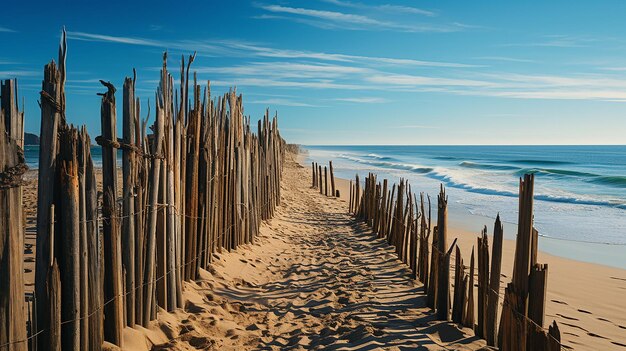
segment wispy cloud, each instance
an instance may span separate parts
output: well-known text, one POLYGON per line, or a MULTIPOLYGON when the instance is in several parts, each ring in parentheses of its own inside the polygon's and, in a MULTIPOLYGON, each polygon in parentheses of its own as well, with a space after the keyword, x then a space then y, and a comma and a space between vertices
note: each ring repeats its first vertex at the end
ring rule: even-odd
MULTIPOLYGON (((195 67, 195 71, 199 73, 210 73, 220 75, 229 75, 279 78, 283 79, 287 78, 310 79, 322 79, 337 78, 352 74, 362 74, 370 71, 369 69, 360 67, 322 63, 284 62, 253 62, 248 64, 243 64, 235 66, 209 67, 195 67)), ((161 69, 155 67, 153 70, 161 69)))
POLYGON ((519 58, 512 57, 498 56, 483 56, 481 57, 476 57, 474 58, 478 60, 497 61, 511 62, 528 63, 532 63, 536 62, 535 60, 519 58))
POLYGON ((385 103, 390 101, 388 100, 383 98, 377 97, 349 97, 347 98, 336 98, 332 100, 337 101, 345 102, 358 103, 369 104, 378 103, 385 103))
POLYGON ((259 104, 273 106, 271 105, 281 106, 304 107, 320 107, 320 106, 307 103, 280 98, 273 98, 269 99, 266 99, 246 101, 246 103, 255 104, 259 104))
POLYGON ((309 81, 277 80, 258 78, 236 78, 238 79, 222 80, 211 80, 211 86, 223 86, 227 87, 234 86, 265 87, 296 88, 327 89, 359 90, 363 90, 363 86, 358 84, 340 83, 331 80, 309 81))
MULTIPOLYGON (((457 63, 418 60, 410 58, 391 58, 273 48, 255 43, 233 40, 208 40, 204 41, 184 40, 165 41, 129 36, 117 36, 80 32, 70 32, 70 38, 99 42, 108 42, 113 44, 193 50, 209 55, 218 52, 223 56, 245 58, 240 64, 222 67, 204 66, 194 66, 201 81, 210 78, 213 86, 239 86, 273 88, 286 90, 303 89, 329 89, 355 92, 362 91, 367 96, 350 96, 333 99, 338 102, 365 103, 381 103, 385 100, 375 96, 371 98, 371 92, 433 93, 527 99, 561 99, 626 101, 626 80, 620 76, 607 74, 603 75, 578 74, 558 75, 526 74, 477 70, 486 66, 457 63), (416 67, 425 67, 420 74, 405 74, 416 67)), ((316 106, 303 98, 274 98, 255 100, 259 103, 279 103, 285 106, 316 106)), ((34 76, 39 73, 31 71, 6 70, 0 72, 0 76, 11 77, 22 76, 34 76)), ((500 61, 523 62, 528 60, 503 56, 483 56, 475 59, 500 61)), ((610 71, 626 70, 617 65, 606 69, 610 71)), ((91 78, 70 83, 92 83, 91 78)))
POLYGON ((493 83, 486 81, 463 79, 440 77, 419 76, 413 75, 389 74, 379 74, 366 77, 367 81, 374 83, 404 86, 451 86, 474 87, 483 87, 493 85, 493 83))
POLYGON ((148 39, 142 38, 128 37, 99 34, 80 32, 71 32, 71 31, 67 33, 68 39, 80 40, 87 41, 108 42, 126 44, 146 46, 163 47, 169 46, 164 42, 148 39))
POLYGON ((453 24, 449 25, 442 25, 420 24, 413 21, 409 23, 402 23, 394 21, 389 21, 377 19, 366 15, 298 7, 293 7, 278 5, 264 5, 258 4, 257 6, 262 9, 271 13, 276 13, 291 16, 269 17, 264 17, 267 19, 286 19, 302 23, 303 19, 308 20, 307 24, 320 27, 333 28, 338 28, 352 30, 388 30, 406 32, 452 32, 462 30, 461 26, 453 24), (309 21, 314 20, 314 22, 309 21))
POLYGON ((413 14, 422 15, 430 17, 437 16, 434 12, 414 7, 398 5, 389 4, 375 5, 369 5, 357 2, 344 1, 340 0, 322 0, 322 1, 340 6, 354 8, 368 9, 391 12, 396 13, 405 13, 413 14))
POLYGON ((29 70, 0 70, 0 78, 4 79, 8 79, 18 77, 31 77, 36 76, 40 74, 40 72, 29 70))
POLYGON ((308 59, 324 61, 366 63, 380 65, 380 64, 398 66, 465 68, 478 67, 485 67, 480 65, 451 62, 445 62, 410 59, 406 58, 395 58, 344 54, 274 48, 244 41, 232 40, 206 40, 202 41, 192 40, 181 40, 163 41, 138 37, 118 36, 103 34, 80 32, 68 32, 68 39, 98 42, 105 42, 130 45, 157 47, 165 49, 175 49, 191 51, 196 51, 200 54, 212 56, 218 53, 223 56, 238 57, 255 56, 259 57, 293 59, 308 59))
POLYGON ((536 41, 524 43, 511 43, 500 45, 506 47, 542 47, 565 48, 582 48, 587 47, 594 43, 608 40, 608 38, 600 38, 585 36, 577 36, 557 34, 553 35, 545 35, 541 37, 536 41))
POLYGON ((13 33, 17 31, 4 27, 0 26, 0 32, 2 32, 13 33))
POLYGON ((421 125, 403 125, 399 126, 393 126, 389 128, 400 129, 438 129, 440 128, 435 126, 421 125))
POLYGON ((218 45, 213 45, 206 41, 181 40, 177 41, 165 41, 138 37, 120 36, 81 32, 68 32, 68 39, 95 42, 105 42, 130 45, 153 47, 157 47, 163 49, 174 49, 192 51, 202 51, 208 54, 214 55, 223 53, 226 54, 225 47, 218 45))
POLYGON ((298 59, 310 59, 327 61, 346 62, 356 62, 403 66, 445 67, 456 68, 485 67, 482 65, 478 65, 452 62, 419 60, 413 59, 355 55, 335 53, 318 52, 286 49, 280 49, 263 46, 252 43, 233 41, 220 41, 220 43, 232 49, 234 49, 246 51, 253 55, 261 57, 283 58, 298 59))

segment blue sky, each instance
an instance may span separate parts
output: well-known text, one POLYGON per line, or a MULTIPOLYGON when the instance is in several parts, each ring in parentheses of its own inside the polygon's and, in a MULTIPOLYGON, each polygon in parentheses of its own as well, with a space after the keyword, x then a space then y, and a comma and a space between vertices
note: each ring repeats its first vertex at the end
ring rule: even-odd
POLYGON ((163 50, 168 50, 170 71, 178 78, 181 55, 198 52, 193 66, 202 82, 210 80, 215 95, 235 85, 244 96, 245 113, 258 120, 266 107, 278 112, 282 132, 287 141, 305 144, 624 144, 626 140, 626 7, 625 1, 416 1, 400 0, 218 1, 137 2, 112 0, 107 2, 59 1, 56 7, 35 2, 12 1, 4 4, 0 24, 0 78, 18 77, 21 95, 26 101, 26 131, 39 133, 40 112, 37 102, 44 64, 56 56, 61 27, 65 25, 69 34, 67 95, 68 120, 74 124, 86 124, 92 137, 100 133, 98 92, 104 91, 97 79, 109 80, 121 90, 123 80, 136 67, 143 112, 149 98, 153 100, 163 50))

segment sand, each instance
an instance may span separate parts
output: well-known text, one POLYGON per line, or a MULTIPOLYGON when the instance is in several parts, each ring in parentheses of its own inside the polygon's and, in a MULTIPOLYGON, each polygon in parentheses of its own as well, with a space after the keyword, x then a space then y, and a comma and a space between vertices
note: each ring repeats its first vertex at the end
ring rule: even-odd
MULTIPOLYGON (((275 218, 263 224, 255 244, 245 245, 235 251, 216 254, 208 270, 202 270, 198 281, 184 284, 185 307, 171 314, 161 310, 149 328, 126 328, 124 332, 124 350, 295 350, 318 349, 363 350, 383 349, 388 350, 412 349, 421 350, 486 350, 484 341, 474 338, 472 330, 436 320, 425 304, 425 295, 421 284, 410 279, 408 270, 396 259, 392 249, 375 237, 367 227, 354 221, 347 213, 347 181, 337 180, 343 198, 326 198, 310 187, 310 168, 299 166, 294 155, 286 161, 283 185, 283 199, 275 218)), ((540 253, 539 261, 549 264, 547 320, 556 319, 560 326, 565 346, 578 350, 608 350, 626 348, 626 271, 587 263, 578 262, 540 253)), ((449 235, 460 238, 460 245, 467 262, 476 235, 460 228, 452 228, 449 235)), ((34 182, 24 190, 24 202, 28 216, 27 229, 33 227, 36 192, 34 182)), ((505 239, 502 285, 510 279, 514 242, 505 239)), ((27 270, 33 257, 28 245, 33 242, 32 230, 27 237, 27 270)))
MULTIPOLYGON (((576 350, 615 350, 626 349, 626 270, 597 264, 577 261, 552 255, 539 251, 538 262, 548 264, 548 283, 546 311, 546 324, 556 320, 559 326, 564 347, 576 350)), ((457 237, 465 264, 469 264, 472 247, 477 245, 478 233, 474 233, 463 227, 451 227, 448 232, 450 244, 457 237)), ((503 252, 501 285, 501 295, 503 294, 505 285, 511 281, 515 248, 515 241, 506 239, 503 242, 503 252)), ((335 179, 343 201, 349 201, 349 181, 344 179, 335 179)), ((493 234, 493 222, 486 222, 489 232, 493 234)), ((490 235, 489 240, 491 250, 494 238, 490 235)))

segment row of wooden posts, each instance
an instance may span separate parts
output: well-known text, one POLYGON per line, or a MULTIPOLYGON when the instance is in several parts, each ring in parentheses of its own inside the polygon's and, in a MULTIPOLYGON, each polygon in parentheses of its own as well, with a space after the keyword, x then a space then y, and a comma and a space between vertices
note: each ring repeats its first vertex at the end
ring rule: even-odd
POLYGON ((41 128, 38 185, 35 295, 36 299, 36 325, 28 337, 24 319, 23 238, 20 178, 25 166, 22 149, 23 115, 16 107, 14 81, 7 81, 2 87, 2 121, 0 127, 0 245, 8 245, 9 251, 0 248, 0 280, 0 350, 25 350, 29 347, 42 350, 100 350, 106 342, 123 347, 123 328, 137 325, 148 326, 160 309, 172 311, 183 306, 183 281, 195 280, 200 269, 206 268, 215 252, 234 249, 243 244, 252 242, 258 234, 261 221, 271 218, 280 202, 280 186, 285 146, 278 130, 277 118, 270 118, 267 111, 254 134, 249 117, 244 116, 242 97, 233 91, 213 99, 209 83, 203 90, 194 76, 190 82, 190 67, 196 55, 182 59, 179 89, 174 88, 174 78, 167 70, 167 53, 163 57, 163 64, 155 97, 154 122, 147 135, 147 119, 141 119, 140 102, 135 94, 136 76, 125 78, 122 97, 122 138, 117 138, 116 89, 111 83, 101 81, 107 91, 101 94, 101 135, 94 139, 102 147, 102 187, 98 186, 91 154, 91 139, 85 127, 79 129, 67 124, 65 115, 66 37, 63 32, 58 63, 53 61, 45 66, 41 95, 41 128), (118 173, 117 149, 122 149, 121 190, 118 173))
POLYGON ((371 173, 362 182, 357 174, 355 181, 350 181, 349 211, 357 218, 366 222, 380 238, 385 240, 394 247, 399 259, 411 269, 413 278, 422 282, 427 296, 428 305, 436 312, 437 319, 451 321, 473 329, 478 337, 485 339, 488 345, 507 351, 548 350, 561 350, 560 333, 556 322, 544 330, 545 306, 547 283, 547 265, 537 263, 538 232, 533 226, 533 193, 534 175, 526 175, 520 180, 518 229, 512 282, 508 283, 502 296, 500 292, 500 282, 503 238, 503 227, 498 214, 495 221, 490 265, 489 256, 489 245, 486 226, 477 240, 477 266, 475 262, 473 247, 469 267, 465 265, 455 239, 448 247, 448 197, 442 185, 437 199, 436 226, 431 225, 431 198, 420 192, 419 199, 405 178, 390 188, 387 179, 379 182, 375 174, 371 173), (451 267, 451 254, 455 252, 455 263, 451 267), (474 285, 478 286, 476 298, 474 294, 474 285), (498 311, 501 315, 498 324, 498 311))
POLYGON ((322 174, 322 166, 314 162, 311 163, 312 169, 312 188, 319 188, 320 194, 327 196, 336 197, 340 197, 340 192, 335 186, 335 181, 332 161, 329 161, 329 166, 324 166, 322 174), (329 176, 328 171, 330 171, 330 196, 329 193, 329 176))

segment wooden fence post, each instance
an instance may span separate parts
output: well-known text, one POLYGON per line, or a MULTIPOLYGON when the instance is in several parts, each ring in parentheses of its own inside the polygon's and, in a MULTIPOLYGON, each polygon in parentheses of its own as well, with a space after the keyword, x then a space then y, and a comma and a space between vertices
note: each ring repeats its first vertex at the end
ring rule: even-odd
POLYGON ((123 266, 126 272, 125 287, 126 295, 125 299, 126 313, 125 317, 126 325, 134 328, 135 322, 135 241, 135 228, 134 217, 135 209, 134 205, 136 164, 135 159, 135 95, 135 80, 127 77, 124 82, 123 91, 123 140, 124 144, 122 165, 123 169, 123 175, 122 228, 123 266))
POLYGON ((55 216, 50 211, 50 207, 54 202, 55 186, 57 173, 58 133, 58 127, 65 124, 65 98, 64 94, 65 74, 66 40, 65 30, 63 31, 59 51, 59 67, 53 60, 45 66, 41 94, 41 116, 40 139, 38 170, 37 213, 36 261, 35 274, 35 294, 37 298, 37 325, 39 330, 44 331, 39 335, 37 343, 42 346, 48 344, 47 336, 49 308, 46 303, 47 288, 45 284, 48 274, 50 248, 48 234, 49 220, 55 216))
POLYGON ((147 216, 145 259, 144 276, 143 282, 144 286, 144 300, 143 309, 142 324, 145 328, 152 319, 153 309, 155 304, 154 297, 155 290, 156 252, 156 243, 158 202, 160 178, 161 157, 163 153, 162 148, 164 125, 164 113, 163 108, 158 100, 156 102, 156 117, 154 125, 154 138, 152 144, 151 153, 152 163, 148 183, 149 198, 146 208, 148 209, 147 216))
POLYGON ((486 329, 485 318, 487 311, 487 306, 489 286, 489 252, 488 245, 487 228, 485 226, 478 240, 478 300, 478 322, 475 330, 478 337, 485 338, 487 333, 486 329))
POLYGON ((116 198, 117 190, 117 150, 116 123, 115 88, 111 83, 100 81, 107 88, 107 92, 102 94, 101 116, 102 136, 96 139, 102 147, 103 199, 103 214, 104 220, 103 227, 105 278, 104 283, 105 301, 111 301, 105 308, 104 313, 105 317, 104 332, 105 340, 122 347, 122 330, 124 326, 123 305, 123 288, 121 260, 121 245, 116 198))
POLYGON ((456 251, 455 262, 455 266, 454 295, 452 309, 452 321, 459 324, 462 324, 463 320, 464 309, 466 301, 466 290, 464 284, 466 276, 464 270, 463 260, 461 256, 461 252, 459 247, 457 245, 456 251))
POLYGON ((60 254, 61 290, 62 307, 61 312, 62 319, 68 322, 62 326, 61 331, 63 350, 80 350, 81 341, 79 320, 81 313, 80 308, 81 286, 80 263, 79 190, 77 155, 77 143, 78 137, 76 128, 70 127, 62 127, 59 138, 60 146, 59 158, 60 162, 60 190, 59 194, 61 206, 56 208, 61 229, 59 233, 60 254))
POLYGON ((323 194, 323 190, 322 183, 323 179, 322 178, 322 170, 321 165, 318 165, 318 176, 319 188, 320 194, 323 194))
POLYGON ((22 196, 22 176, 28 168, 25 164, 21 143, 23 132, 23 113, 18 110, 16 84, 14 80, 6 80, 0 86, 0 216, 0 287, 0 340, 0 344, 13 343, 8 349, 18 351, 27 350, 28 344, 26 340, 26 325, 24 305, 24 271, 23 266, 24 238, 22 196))
POLYGON ((331 183, 331 193, 333 197, 336 196, 335 182, 334 177, 333 166, 332 161, 329 161, 329 167, 331 183))
POLYGON ((475 319, 474 316, 474 247, 472 247, 471 257, 470 262, 470 267, 468 275, 469 277, 469 281, 467 285, 467 291, 468 295, 465 316, 463 323, 464 327, 474 328, 475 319))
POLYGON ((496 346, 497 338, 497 316, 499 301, 500 278, 501 270, 502 249, 503 237, 503 227, 498 213, 495 221, 494 228, 494 233, 492 255, 491 269, 489 281, 489 286, 486 321, 486 334, 485 336, 488 346, 496 346))

